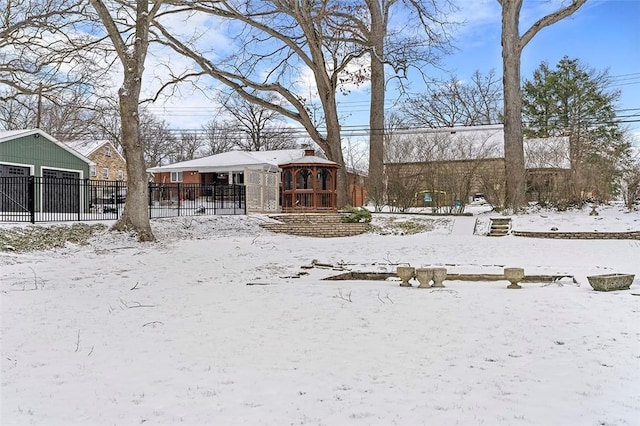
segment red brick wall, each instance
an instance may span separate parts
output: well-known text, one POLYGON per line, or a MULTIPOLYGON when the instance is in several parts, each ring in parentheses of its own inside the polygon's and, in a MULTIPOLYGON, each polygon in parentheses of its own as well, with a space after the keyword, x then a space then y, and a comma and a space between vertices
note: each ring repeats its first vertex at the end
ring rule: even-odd
POLYGON ((187 171, 183 173, 183 178, 182 182, 171 182, 171 175, 169 172, 155 173, 154 176, 154 183, 164 183, 166 184, 171 183, 200 184, 200 176, 199 172, 195 171, 187 171))

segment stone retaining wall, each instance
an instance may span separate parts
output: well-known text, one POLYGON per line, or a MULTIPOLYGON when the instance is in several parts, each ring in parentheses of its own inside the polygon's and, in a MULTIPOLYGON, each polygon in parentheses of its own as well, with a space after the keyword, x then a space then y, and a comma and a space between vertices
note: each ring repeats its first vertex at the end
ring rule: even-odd
POLYGON ((511 234, 515 236, 534 238, 561 239, 588 239, 592 240, 603 239, 613 239, 624 240, 628 239, 635 240, 640 239, 640 231, 620 232, 557 232, 559 231, 551 232, 533 232, 512 230, 511 234))
POLYGON ((346 215, 338 213, 331 214, 321 213, 305 213, 303 214, 293 214, 271 215, 269 217, 277 220, 281 223, 269 223, 261 224, 261 227, 272 232, 289 234, 299 236, 329 238, 336 237, 345 237, 357 235, 368 232, 370 228, 369 223, 346 223, 342 221, 346 215))
POLYGON ((344 237, 358 235, 369 231, 369 225, 365 223, 342 223, 320 224, 287 223, 279 224, 274 223, 272 224, 261 224, 263 228, 276 233, 285 233, 290 235, 316 237, 328 238, 335 237, 344 237))

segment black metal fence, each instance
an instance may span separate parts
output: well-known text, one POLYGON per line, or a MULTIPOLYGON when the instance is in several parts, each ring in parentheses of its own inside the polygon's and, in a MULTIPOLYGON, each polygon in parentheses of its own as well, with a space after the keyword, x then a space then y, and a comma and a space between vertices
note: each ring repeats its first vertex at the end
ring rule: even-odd
MULTIPOLYGON (((127 196, 127 187, 124 181, 98 181, 64 178, 24 176, 22 177, 0 177, 0 222, 47 222, 70 221, 111 220, 118 219, 122 214, 127 196)), ((182 184, 178 183, 164 184, 149 183, 147 192, 149 217, 154 218, 200 215, 231 214, 246 214, 246 194, 244 185, 216 185, 182 184)))

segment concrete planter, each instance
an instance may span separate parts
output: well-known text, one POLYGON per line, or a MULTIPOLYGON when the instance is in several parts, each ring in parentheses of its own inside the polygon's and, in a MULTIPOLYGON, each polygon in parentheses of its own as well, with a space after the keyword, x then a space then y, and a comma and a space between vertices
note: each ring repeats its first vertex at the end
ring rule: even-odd
POLYGON ((523 279, 525 275, 523 268, 512 267, 504 268, 504 278, 511 283, 507 288, 510 289, 518 289, 523 288, 519 284, 523 279))
POLYGON ((413 287, 409 282, 415 275, 415 268, 408 266, 398 266, 396 270, 397 275, 402 281, 400 284, 401 287, 413 287))
POLYGON ((635 275, 631 274, 622 274, 617 273, 611 274, 589 276, 587 278, 593 289, 597 291, 607 291, 624 290, 629 289, 634 280, 635 275))

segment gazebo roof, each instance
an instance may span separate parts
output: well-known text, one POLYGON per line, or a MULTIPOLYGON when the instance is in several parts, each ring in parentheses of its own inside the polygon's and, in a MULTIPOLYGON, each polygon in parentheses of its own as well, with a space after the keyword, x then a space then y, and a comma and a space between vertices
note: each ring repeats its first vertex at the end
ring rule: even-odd
POLYGON ((333 167, 338 167, 338 164, 332 161, 313 155, 306 155, 300 158, 280 165, 281 169, 290 166, 316 165, 323 165, 333 167))

